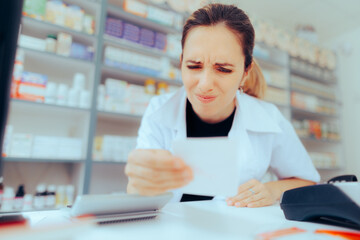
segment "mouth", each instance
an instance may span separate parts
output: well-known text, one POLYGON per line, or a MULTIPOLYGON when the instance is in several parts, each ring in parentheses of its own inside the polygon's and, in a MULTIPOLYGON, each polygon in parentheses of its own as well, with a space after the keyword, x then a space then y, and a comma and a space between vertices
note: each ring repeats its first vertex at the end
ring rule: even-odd
POLYGON ((196 95, 197 98, 200 102, 205 103, 209 103, 215 100, 216 98, 216 96, 204 95, 196 95))

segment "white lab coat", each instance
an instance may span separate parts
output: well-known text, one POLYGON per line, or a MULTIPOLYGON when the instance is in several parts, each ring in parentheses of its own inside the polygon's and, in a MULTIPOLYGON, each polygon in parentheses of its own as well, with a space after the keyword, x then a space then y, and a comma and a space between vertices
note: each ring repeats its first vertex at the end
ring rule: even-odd
MULTIPOLYGON (((261 181, 269 167, 276 175, 280 179, 295 177, 316 182, 320 182, 320 177, 303 145, 297 136, 292 126, 289 121, 285 119, 278 109, 272 104, 260 100, 245 94, 242 94, 238 91, 236 95, 236 112, 234 118, 232 127, 228 135, 229 138, 236 138, 239 142, 239 157, 238 161, 239 171, 239 185, 253 178, 261 181)), ((137 143, 137 148, 150 149, 163 149, 171 151, 172 143, 174 139, 181 139, 186 138, 187 134, 186 129, 186 92, 184 86, 176 92, 152 98, 148 107, 144 115, 139 129, 137 143)))

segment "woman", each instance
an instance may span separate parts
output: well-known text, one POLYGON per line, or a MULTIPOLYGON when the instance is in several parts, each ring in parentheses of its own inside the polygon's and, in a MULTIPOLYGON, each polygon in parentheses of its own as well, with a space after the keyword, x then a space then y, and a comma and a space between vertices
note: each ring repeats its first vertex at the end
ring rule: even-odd
POLYGON ((248 17, 243 11, 234 6, 218 4, 210 4, 194 12, 184 25, 182 40, 181 70, 184 87, 173 94, 153 98, 143 118, 139 131, 137 149, 130 153, 125 171, 129 178, 128 193, 137 193, 145 195, 154 195, 185 186, 193 179, 192 169, 181 159, 171 155, 171 145, 174 139, 190 137, 202 137, 225 136, 238 139, 240 156, 238 160, 241 167, 238 194, 227 199, 227 205, 239 207, 258 207, 270 205, 279 199, 282 193, 288 189, 315 184, 319 179, 319 175, 289 122, 284 118, 275 106, 258 99, 264 92, 264 80, 256 77, 258 84, 247 84, 246 91, 253 97, 243 93, 245 80, 254 76, 248 76, 254 64, 252 53, 254 45, 254 30, 248 17), (280 180, 266 183, 260 182, 268 168, 272 169, 280 180))

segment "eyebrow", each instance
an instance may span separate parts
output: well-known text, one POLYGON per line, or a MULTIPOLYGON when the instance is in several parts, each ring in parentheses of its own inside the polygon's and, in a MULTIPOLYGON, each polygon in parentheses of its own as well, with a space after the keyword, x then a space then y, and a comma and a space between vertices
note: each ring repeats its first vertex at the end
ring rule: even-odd
MULTIPOLYGON (((216 66, 224 67, 227 66, 234 67, 234 65, 229 63, 215 63, 216 66)), ((186 62, 186 63, 197 64, 201 64, 201 62, 199 61, 189 60, 187 61, 186 62)))

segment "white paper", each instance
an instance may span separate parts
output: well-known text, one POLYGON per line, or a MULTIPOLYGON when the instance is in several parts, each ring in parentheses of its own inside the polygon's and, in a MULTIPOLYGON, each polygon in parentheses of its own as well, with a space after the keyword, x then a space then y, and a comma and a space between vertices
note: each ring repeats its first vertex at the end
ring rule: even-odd
POLYGON ((214 196, 218 195, 223 196, 232 196, 236 195, 238 186, 239 175, 237 162, 239 149, 239 143, 234 140, 229 139, 225 137, 214 137, 210 138, 189 138, 181 140, 175 140, 173 143, 173 154, 178 157, 180 157, 193 169, 194 178, 192 182, 180 189, 183 193, 214 196))

